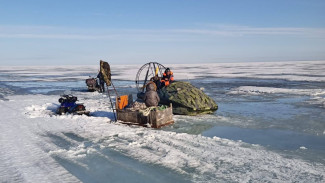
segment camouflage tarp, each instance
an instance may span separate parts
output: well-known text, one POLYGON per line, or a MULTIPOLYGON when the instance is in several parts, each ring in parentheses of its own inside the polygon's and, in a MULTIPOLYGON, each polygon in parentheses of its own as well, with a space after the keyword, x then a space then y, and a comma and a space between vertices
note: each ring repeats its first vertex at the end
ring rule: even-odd
POLYGON ((106 86, 110 86, 111 84, 111 73, 110 66, 107 62, 100 60, 100 71, 106 84, 108 85, 106 86))
POLYGON ((167 87, 161 88, 158 92, 160 99, 160 103, 168 105, 169 103, 173 103, 173 113, 176 114, 189 115, 193 115, 211 113, 218 109, 218 106, 213 99, 212 99, 199 89, 187 82, 183 82, 179 81, 180 82, 175 82, 171 84, 167 87))

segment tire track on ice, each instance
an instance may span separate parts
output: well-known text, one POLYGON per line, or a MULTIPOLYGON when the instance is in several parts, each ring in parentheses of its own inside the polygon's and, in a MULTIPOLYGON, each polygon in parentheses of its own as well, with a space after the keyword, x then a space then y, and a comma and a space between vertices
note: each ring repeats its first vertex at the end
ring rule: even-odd
POLYGON ((25 96, 16 96, 15 100, 11 100, 3 102, 0 102, 0 114, 2 117, 0 125, 1 133, 1 162, 2 166, 0 166, 1 170, 1 180, 11 182, 12 180, 16 182, 79 182, 79 180, 74 177, 61 167, 50 157, 48 153, 44 152, 40 146, 38 145, 43 143, 38 134, 43 132, 40 126, 43 126, 38 123, 47 123, 48 119, 39 120, 26 118, 24 114, 24 106, 21 104, 26 104, 25 101, 29 104, 31 101, 25 96))
POLYGON ((194 181, 218 181, 222 180, 227 181, 284 181, 300 181, 309 180, 313 182, 320 182, 324 180, 325 172, 324 166, 320 164, 311 164, 299 159, 289 159, 273 152, 268 151, 262 147, 251 145, 241 142, 235 142, 230 140, 218 138, 209 138, 198 135, 180 134, 169 132, 146 129, 140 130, 136 129, 136 131, 132 133, 129 131, 124 134, 120 133, 115 136, 111 136, 112 139, 109 142, 110 146, 118 150, 122 150, 127 155, 132 156, 142 161, 162 165, 185 174, 192 174, 194 181))

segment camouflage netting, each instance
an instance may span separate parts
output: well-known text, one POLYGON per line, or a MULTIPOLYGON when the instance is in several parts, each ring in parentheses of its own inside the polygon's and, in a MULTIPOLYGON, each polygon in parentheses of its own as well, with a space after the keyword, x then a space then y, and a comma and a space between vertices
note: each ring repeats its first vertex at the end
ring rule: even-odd
POLYGON ((173 113, 176 114, 189 115, 193 115, 211 113, 218 109, 218 106, 213 99, 212 99, 199 89, 187 82, 175 82, 166 87, 163 88, 158 92, 161 102, 159 103, 168 105, 169 103, 173 103, 173 113))
POLYGON ((106 62, 101 60, 100 63, 100 71, 107 86, 110 86, 111 84, 111 74, 110 65, 106 62))

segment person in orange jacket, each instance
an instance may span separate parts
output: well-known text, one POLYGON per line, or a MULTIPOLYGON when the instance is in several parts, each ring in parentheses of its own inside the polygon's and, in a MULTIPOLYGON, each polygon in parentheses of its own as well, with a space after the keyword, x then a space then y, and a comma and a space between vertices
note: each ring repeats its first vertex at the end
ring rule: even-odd
POLYGON ((167 86, 173 82, 174 82, 174 78, 173 73, 168 67, 163 74, 163 76, 161 80, 162 87, 165 86, 167 86))

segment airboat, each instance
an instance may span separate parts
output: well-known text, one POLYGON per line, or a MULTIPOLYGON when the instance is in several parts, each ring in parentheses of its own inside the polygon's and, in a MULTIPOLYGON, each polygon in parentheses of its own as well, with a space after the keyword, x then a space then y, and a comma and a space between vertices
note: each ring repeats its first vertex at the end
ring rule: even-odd
MULTIPOLYGON (((119 96, 116 90, 112 81, 111 80, 111 76, 110 67, 108 63, 100 60, 100 71, 103 76, 105 82, 107 86, 112 86, 113 90, 107 90, 110 102, 115 116, 115 111, 116 113, 115 120, 121 123, 131 125, 137 125, 155 128, 160 128, 167 125, 174 123, 173 116, 173 108, 171 103, 167 105, 162 105, 155 107, 147 108, 144 103, 140 98, 134 101, 132 95, 127 95, 119 96), (110 91, 115 91, 116 98, 115 107, 113 104, 111 95, 110 91)), ((153 73, 149 73, 148 68, 157 70, 157 68, 161 75, 164 69, 164 68, 161 64, 155 63, 149 63, 143 66, 141 70, 146 70, 146 77, 144 80, 149 77, 154 76, 153 73)), ((142 82, 140 79, 142 76, 140 71, 137 76, 138 79, 138 83, 142 82)), ((146 80, 143 84, 141 92, 144 92, 144 87, 148 84, 146 80)))
MULTIPOLYGON (((208 96, 201 90, 197 88, 188 82, 181 81, 176 81, 172 83, 167 87, 158 88, 157 91, 160 98, 160 105, 167 105, 172 104, 173 108, 173 113, 180 115, 190 115, 207 114, 214 113, 218 109, 218 105, 216 103, 212 98, 208 96)), ((145 86, 150 82, 157 82, 157 77, 159 83, 159 79, 163 77, 166 67, 156 62, 149 62, 141 67, 137 72, 135 81, 138 92, 137 96, 141 99, 144 95, 145 86)), ((177 73, 175 77, 177 79, 177 73)))

